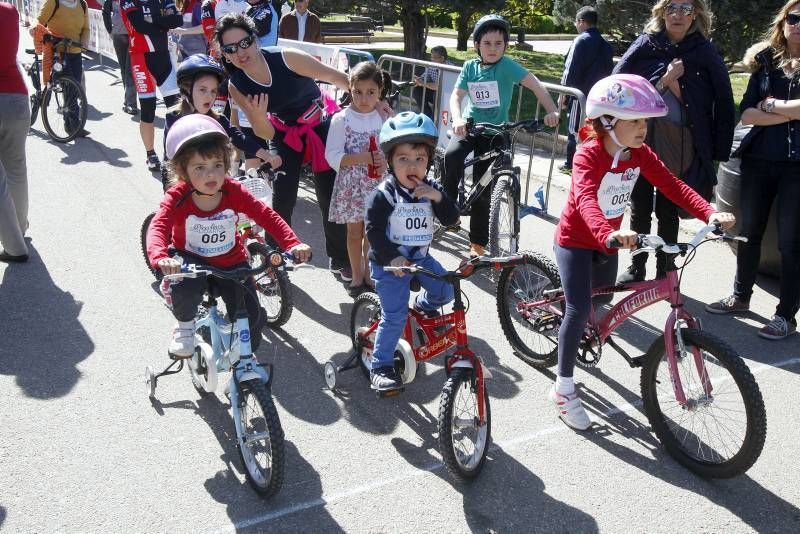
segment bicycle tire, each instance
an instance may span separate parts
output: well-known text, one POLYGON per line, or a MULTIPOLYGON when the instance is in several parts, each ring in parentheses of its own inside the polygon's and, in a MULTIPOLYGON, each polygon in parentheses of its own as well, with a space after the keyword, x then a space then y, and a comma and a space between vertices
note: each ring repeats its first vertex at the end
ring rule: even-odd
MULTIPOLYGON (((356 296, 350 318, 350 335, 354 350, 359 349, 358 342, 357 332, 359 328, 371 326, 376 321, 380 320, 382 313, 382 309, 380 304, 380 300, 377 294, 370 292, 366 292, 356 296)), ((371 366, 371 362, 366 359, 363 352, 358 359, 360 367, 365 376, 369 377, 371 366)))
POLYGON ((29 96, 31 109, 30 114, 30 125, 33 126, 36 121, 38 117, 38 113, 40 108, 41 99, 38 92, 29 96))
MULTIPOLYGON (((273 327, 279 327, 287 323, 293 312, 293 296, 290 279, 286 271, 270 267, 263 273, 258 275, 255 280, 260 304, 267 312, 266 322, 273 327)), ((250 257, 251 268, 262 265, 267 262, 270 252, 267 246, 258 242, 251 242, 247 246, 250 257)))
POLYGON ((146 216, 141 225, 140 230, 140 249, 146 265, 148 269, 155 278, 155 279, 159 281, 163 278, 163 274, 160 269, 152 267, 149 261, 147 251, 147 234, 150 225, 156 213, 152 212, 146 216))
POLYGON ((519 246, 519 238, 518 208, 513 189, 513 185, 510 177, 504 175, 496 183, 491 195, 489 217, 489 249, 491 257, 498 257, 510 255, 517 253, 519 246))
MULTIPOLYGON (((645 412, 654 432, 669 454, 679 463, 703 478, 732 478, 747 471, 760 456, 765 442, 767 425, 765 409, 760 390, 751 372, 736 351, 725 342, 710 333, 685 327, 681 331, 685 346, 699 348, 704 356, 706 373, 712 383, 712 399, 708 399, 697 374, 692 388, 691 370, 696 372, 694 352, 679 357, 678 366, 690 409, 682 407, 675 402, 671 379, 667 364, 664 336, 659 337, 651 346, 646 356, 641 375, 641 391, 645 412), (744 414, 744 427, 741 443, 736 451, 727 458, 709 447, 710 440, 698 435, 705 431, 716 430, 727 436, 736 437, 730 425, 738 414, 744 414), (694 414, 721 415, 726 406, 739 401, 743 407, 733 406, 734 411, 724 413, 724 422, 717 419, 707 422, 696 421, 694 414), (687 417, 692 417, 692 424, 677 434, 676 428, 687 417), (693 440, 691 445, 681 444, 679 437, 693 440), (722 378, 714 374, 716 368, 725 373, 722 378), (671 397, 671 406, 665 401, 671 397), (674 413, 681 417, 671 417, 674 413)), ((730 446, 724 445, 725 452, 734 451, 730 446)))
POLYGON ((241 385, 240 406, 232 406, 232 416, 240 418, 241 425, 237 426, 237 446, 248 483, 258 494, 265 498, 275 495, 280 489, 284 481, 285 453, 284 434, 274 402, 266 385, 259 381, 250 381, 241 385), (248 442, 239 433, 238 428, 242 428, 246 434, 254 434, 265 436, 269 441, 264 451, 254 451, 254 447, 262 440, 248 442), (261 414, 261 419, 248 420, 245 415, 257 407, 261 414), (259 456, 266 461, 264 467, 259 460, 259 456))
POLYGON ((463 481, 469 481, 477 477, 484 465, 486 456, 491 440, 491 413, 488 392, 484 388, 485 414, 485 424, 481 426, 476 424, 478 417, 476 392, 473 387, 471 377, 471 370, 456 368, 451 373, 442 390, 438 418, 438 430, 439 452, 448 471, 457 478, 463 481), (464 434, 464 428, 467 422, 471 422, 475 437, 471 453, 460 446, 454 438, 460 434, 464 434), (467 391, 475 397, 472 406, 475 410, 469 417, 460 417, 457 408, 467 406, 458 402, 458 394, 467 391), (456 421, 461 421, 461 428, 456 428, 456 421))
POLYGON ((549 367, 557 363, 558 347, 557 329, 546 336, 545 324, 560 325, 563 314, 563 303, 560 304, 561 315, 554 315, 552 309, 535 309, 534 323, 518 311, 518 304, 527 301, 537 301, 544 298, 543 291, 561 287, 560 277, 556 265, 546 257, 534 252, 525 252, 525 263, 504 268, 501 272, 497 287, 496 297, 498 314, 503 332, 513 349, 514 354, 528 364, 536 368, 549 367), (535 330, 534 326, 538 327, 539 331, 535 330))
POLYGON ((52 81, 45 90, 42 102, 41 110, 44 128, 53 140, 64 143, 73 140, 84 127, 87 119, 87 105, 85 93, 79 83, 68 76, 59 76, 56 80, 52 81), (72 108, 73 104, 67 104, 71 98, 75 98, 74 106, 78 108, 77 123, 68 129, 64 120, 64 135, 54 129, 56 116, 66 114, 62 109, 68 105, 72 108), (55 102, 55 109, 50 105, 55 102))

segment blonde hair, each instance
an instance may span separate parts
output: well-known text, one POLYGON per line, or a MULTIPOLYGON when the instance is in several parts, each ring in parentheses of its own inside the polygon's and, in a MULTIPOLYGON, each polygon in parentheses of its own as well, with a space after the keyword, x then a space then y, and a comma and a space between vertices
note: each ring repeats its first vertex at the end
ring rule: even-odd
MULTIPOLYGON (((713 15, 706 4, 705 0, 692 0, 695 17, 687 33, 687 35, 696 31, 702 33, 700 34, 707 38, 712 28, 713 20, 713 15)), ((674 2, 672 0, 659 0, 653 7, 651 11, 651 19, 645 24, 644 32, 651 34, 660 33, 666 29, 665 20, 667 6, 674 2)))
POLYGON ((784 69, 795 70, 799 67, 797 58, 793 58, 789 55, 787 39, 784 35, 785 18, 794 6, 800 6, 800 1, 796 0, 789 0, 777 13, 772 22, 771 26, 764 35, 763 39, 769 44, 773 51, 773 58, 778 63, 778 67, 784 69))

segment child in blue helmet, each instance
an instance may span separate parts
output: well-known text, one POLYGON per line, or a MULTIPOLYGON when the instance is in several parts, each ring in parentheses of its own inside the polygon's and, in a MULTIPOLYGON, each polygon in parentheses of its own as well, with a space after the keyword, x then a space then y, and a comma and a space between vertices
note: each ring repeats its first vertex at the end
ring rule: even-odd
MULTIPOLYGON (((366 232, 370 247, 369 257, 370 269, 382 307, 382 317, 377 330, 373 354, 371 377, 372 388, 380 391, 399 388, 402 384, 394 368, 394 352, 406 322, 412 276, 401 272, 385 271, 386 266, 398 267, 416 264, 434 272, 445 272, 441 264, 428 254, 433 235, 433 217, 438 218, 442 225, 451 226, 459 221, 459 213, 455 204, 444 192, 439 184, 426 180, 437 139, 436 128, 429 117, 411 112, 403 112, 385 122, 380 132, 379 141, 389 166, 389 173, 368 199, 366 211, 366 232)), ((453 299, 453 289, 448 283, 422 275, 417 275, 424 290, 416 299, 415 306, 424 313, 435 314, 439 308, 453 299)))

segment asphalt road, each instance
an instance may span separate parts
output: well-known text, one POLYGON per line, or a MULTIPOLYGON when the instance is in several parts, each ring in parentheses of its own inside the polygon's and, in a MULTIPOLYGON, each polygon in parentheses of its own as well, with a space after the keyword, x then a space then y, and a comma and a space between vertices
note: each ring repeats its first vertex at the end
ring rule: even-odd
MULTIPOLYGON (((641 410, 638 374, 610 350, 595 371, 577 370, 576 378, 596 425, 586 433, 574 433, 559 422, 545 396, 553 378, 552 370, 536 371, 515 357, 499 328, 492 280, 477 276, 463 287, 470 302, 468 318, 471 345, 491 369, 492 444, 484 471, 473 484, 457 484, 442 466, 435 439, 439 397, 445 378, 440 362, 426 365, 401 397, 377 401, 358 370, 343 374, 337 396, 326 390, 321 365, 331 358, 342 362, 350 348, 347 331, 352 300, 328 270, 312 188, 303 183, 296 216, 298 234, 314 246, 317 269, 293 274, 295 313, 284 329, 266 332, 258 357, 275 365, 274 396, 287 440, 286 483, 274 500, 260 500, 245 483, 233 438, 233 426, 224 397, 199 398, 186 373, 162 380, 152 403, 143 384, 144 365, 164 366, 172 318, 155 291, 139 250, 139 222, 160 201, 160 184, 146 169, 136 121, 121 112, 122 93, 112 69, 87 62, 91 137, 65 145, 50 142, 38 121, 31 130, 27 147, 31 196, 30 263, 0 266, 0 457, 0 529, 9 532, 257 532, 598 532, 800 532, 800 468, 793 456, 799 439, 797 393, 800 389, 798 336, 777 343, 760 340, 755 333, 773 312, 777 283, 760 280, 748 315, 738 319, 708 316, 701 304, 730 292, 735 258, 725 245, 706 245, 683 277, 689 308, 701 316, 705 326, 737 348, 755 374, 764 397, 769 423, 764 454, 749 472, 733 480, 706 481, 681 467, 659 446, 641 410)), ((656 335, 669 308, 659 304, 621 328, 619 343, 635 354, 644 351, 656 335)), ((523 221, 523 247, 550 253, 553 225, 529 216, 523 221)), ((466 238, 450 235, 433 253, 450 267, 464 257, 466 238)), ((563 192, 555 191, 552 206, 561 206, 563 192)))

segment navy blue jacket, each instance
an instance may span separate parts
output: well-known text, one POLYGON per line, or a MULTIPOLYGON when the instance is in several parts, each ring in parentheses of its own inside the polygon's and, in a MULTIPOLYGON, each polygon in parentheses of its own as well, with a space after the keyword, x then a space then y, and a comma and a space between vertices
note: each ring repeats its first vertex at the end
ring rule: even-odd
POLYGON ((585 96, 596 82, 610 74, 613 67, 613 50, 611 46, 602 36, 597 28, 590 27, 575 38, 566 57, 563 75, 560 84, 581 90, 585 96))
POLYGON ((684 73, 679 80, 684 107, 692 133, 696 156, 684 178, 685 182, 697 191, 708 191, 716 182, 716 173, 712 161, 727 161, 730 154, 735 124, 735 109, 728 71, 716 47, 699 32, 690 33, 679 43, 672 45, 666 35, 666 31, 655 34, 641 34, 629 48, 614 69, 614 73, 627 73, 640 75, 655 84, 665 73, 670 62, 677 58, 683 61, 684 73))

